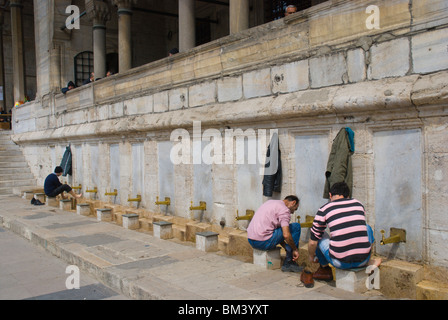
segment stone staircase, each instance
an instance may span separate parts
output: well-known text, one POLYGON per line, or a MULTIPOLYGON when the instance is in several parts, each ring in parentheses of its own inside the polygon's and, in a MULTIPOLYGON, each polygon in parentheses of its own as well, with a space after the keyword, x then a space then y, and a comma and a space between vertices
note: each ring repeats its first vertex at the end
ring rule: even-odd
POLYGON ((16 193, 14 190, 26 189, 28 187, 36 187, 36 181, 33 176, 20 148, 10 139, 11 131, 9 130, 2 130, 0 133, 0 195, 7 195, 16 193))

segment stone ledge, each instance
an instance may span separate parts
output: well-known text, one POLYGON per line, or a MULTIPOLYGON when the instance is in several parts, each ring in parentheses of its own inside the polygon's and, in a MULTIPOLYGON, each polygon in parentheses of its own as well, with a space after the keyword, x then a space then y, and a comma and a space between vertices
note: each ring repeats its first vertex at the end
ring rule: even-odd
POLYGON ((109 136, 152 131, 170 130, 180 128, 191 128, 194 120, 203 119, 202 126, 223 126, 230 122, 235 125, 239 123, 257 122, 308 117, 320 117, 325 115, 336 116, 343 113, 355 113, 387 112, 403 109, 408 113, 413 106, 418 106, 420 110, 434 105, 443 109, 443 105, 448 103, 448 71, 442 71, 437 73, 426 75, 414 75, 397 78, 390 78, 316 89, 312 89, 285 94, 250 99, 220 104, 216 103, 201 107, 153 114, 142 114, 136 122, 134 116, 124 116, 116 118, 65 126, 41 131, 18 133, 12 135, 12 140, 19 144, 56 141, 63 137, 68 140, 73 139, 98 138, 109 136))

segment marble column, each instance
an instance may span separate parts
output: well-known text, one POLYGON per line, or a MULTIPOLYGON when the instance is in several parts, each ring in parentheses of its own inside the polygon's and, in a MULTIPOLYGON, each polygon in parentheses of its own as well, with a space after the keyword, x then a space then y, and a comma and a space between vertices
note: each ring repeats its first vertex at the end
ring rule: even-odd
POLYGON ((9 111, 6 107, 5 92, 5 86, 4 65, 3 44, 3 35, 4 13, 4 9, 0 9, 0 83, 1 91, 0 96, 1 94, 0 105, 0 110, 9 111))
POLYGON ((109 5, 105 2, 100 1, 96 0, 86 0, 86 11, 89 17, 93 22, 93 42, 94 64, 94 79, 105 77, 106 73, 106 23, 110 18, 110 10, 109 5))
POLYGON ((113 0, 112 3, 118 7, 118 36, 119 66, 119 72, 123 72, 128 70, 132 68, 132 57, 131 26, 132 10, 132 6, 137 4, 137 0, 113 0))
POLYGON ((195 0, 179 0, 179 51, 182 52, 187 51, 195 47, 195 0))
POLYGON ((23 39, 22 16, 22 10, 23 4, 22 0, 10 0, 11 20, 12 49, 13 71, 13 94, 15 102, 25 100, 25 81, 24 52, 23 39))
POLYGON ((249 0, 230 0, 229 7, 229 18, 230 34, 233 34, 249 28, 249 0))

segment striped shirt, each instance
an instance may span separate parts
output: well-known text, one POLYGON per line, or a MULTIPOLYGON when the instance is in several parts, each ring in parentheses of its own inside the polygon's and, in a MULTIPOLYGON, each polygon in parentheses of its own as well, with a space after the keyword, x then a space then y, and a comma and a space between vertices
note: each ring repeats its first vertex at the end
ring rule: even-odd
POLYGON ((330 246, 329 251, 331 257, 345 263, 356 262, 361 262, 368 258, 371 248, 371 244, 368 238, 364 207, 358 200, 343 198, 332 201, 322 206, 318 211, 314 219, 313 225, 311 229, 310 239, 316 241, 321 239, 327 226, 330 232, 330 246))

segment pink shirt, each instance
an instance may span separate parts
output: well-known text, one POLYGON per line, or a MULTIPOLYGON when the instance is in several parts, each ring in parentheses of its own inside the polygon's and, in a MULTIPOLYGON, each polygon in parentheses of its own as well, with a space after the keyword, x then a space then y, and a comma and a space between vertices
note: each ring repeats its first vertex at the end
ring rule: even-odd
POLYGON ((274 230, 281 227, 289 226, 291 214, 290 211, 282 200, 269 200, 262 204, 259 208, 255 213, 247 229, 248 238, 253 240, 262 241, 269 239, 272 235, 274 230))

